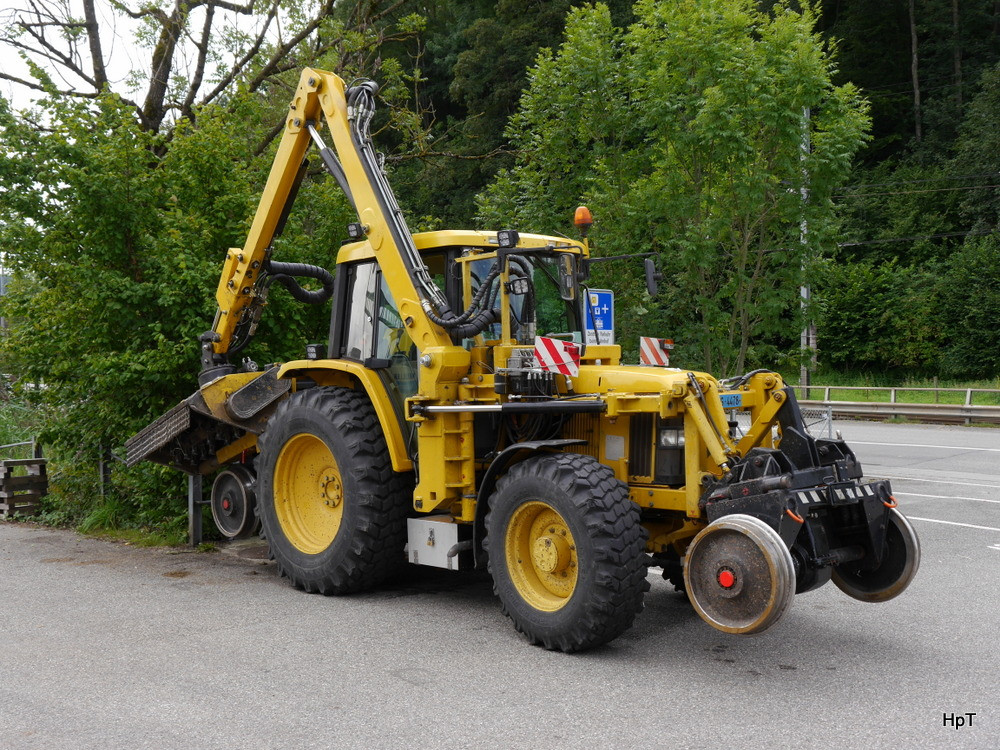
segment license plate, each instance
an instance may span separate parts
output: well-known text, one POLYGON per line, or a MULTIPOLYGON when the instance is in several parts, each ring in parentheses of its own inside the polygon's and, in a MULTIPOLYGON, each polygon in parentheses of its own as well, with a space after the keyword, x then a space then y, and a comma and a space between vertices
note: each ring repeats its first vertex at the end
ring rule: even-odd
POLYGON ((741 408, 743 404, 741 393, 724 393, 720 395, 723 408, 726 409, 734 409, 741 408))

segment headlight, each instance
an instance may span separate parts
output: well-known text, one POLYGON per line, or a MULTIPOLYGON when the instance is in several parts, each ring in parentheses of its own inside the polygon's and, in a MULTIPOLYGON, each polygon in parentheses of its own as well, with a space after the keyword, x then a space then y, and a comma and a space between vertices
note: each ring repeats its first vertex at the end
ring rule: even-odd
POLYGON ((658 439, 658 447, 663 448, 675 448, 684 446, 684 435, 683 428, 668 428, 660 428, 658 439))

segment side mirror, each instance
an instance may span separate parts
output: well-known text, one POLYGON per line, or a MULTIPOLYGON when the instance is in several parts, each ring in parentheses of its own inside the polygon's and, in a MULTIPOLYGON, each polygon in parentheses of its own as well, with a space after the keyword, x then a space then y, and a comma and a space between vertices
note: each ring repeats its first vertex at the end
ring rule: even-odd
POLYGON ((646 258, 644 261, 646 285, 647 291, 650 296, 656 296, 658 292, 658 287, 657 282, 663 279, 663 275, 656 270, 655 264, 653 258, 646 258))
POLYGON ((575 300, 576 296, 577 271, 575 257, 569 254, 561 254, 559 261, 559 279, 560 295, 563 300, 570 301, 575 300))

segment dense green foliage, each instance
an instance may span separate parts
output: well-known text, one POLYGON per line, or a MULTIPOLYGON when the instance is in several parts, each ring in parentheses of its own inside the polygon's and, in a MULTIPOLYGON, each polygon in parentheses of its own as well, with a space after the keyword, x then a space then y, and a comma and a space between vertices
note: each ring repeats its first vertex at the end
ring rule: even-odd
POLYGON ((822 28, 839 39, 840 78, 857 82, 872 104, 873 139, 838 199, 843 215, 842 245, 827 253, 831 265, 816 280, 823 309, 818 313, 820 366, 894 373, 897 379, 914 375, 994 378, 1000 370, 1000 350, 988 343, 997 313, 988 284, 1000 262, 995 236, 1000 218, 1000 6, 990 0, 954 0, 950 2, 883 3, 867 0, 849 3, 823 2, 822 28), (880 303, 864 305, 862 286, 868 285, 880 303))
MULTIPOLYGON (((133 71, 146 96, 132 101, 96 70, 85 82, 40 63, 23 76, 38 99, 30 112, 16 112, 0 97, 0 250, 11 285, 0 309, 9 326, 0 338, 0 371, 14 382, 0 394, 4 435, 40 435, 57 468, 49 518, 93 526, 182 526, 181 478, 163 470, 115 468, 112 495, 98 500, 95 460, 194 389, 198 335, 210 326, 219 267, 227 248, 241 244, 273 154, 273 139, 298 68, 308 64, 375 78, 383 85, 377 139, 411 228, 476 226, 572 234, 572 208, 585 201, 596 215, 591 237, 596 256, 653 251, 665 276, 660 297, 648 299, 635 260, 595 264, 590 284, 617 289, 618 338, 633 359, 639 332, 675 338, 675 362, 727 374, 758 365, 792 368, 798 363, 799 283, 812 284, 820 370, 868 378, 960 377, 995 378, 1000 371, 1000 242, 1000 6, 993 0, 816 2, 729 0, 615 0, 602 6, 576 0, 280 2, 284 34, 256 46, 250 31, 200 36, 202 18, 182 4, 144 2, 141 35, 153 62, 173 53, 177 38, 204 39, 205 56, 218 70, 171 69, 160 87, 151 69, 133 71), (211 95, 193 94, 202 72, 211 95)), ((316 170, 309 175, 277 252, 281 259, 329 265, 351 215, 335 184, 316 170)), ((299 355, 304 342, 324 338, 329 310, 303 307, 277 289, 249 355, 261 363, 299 355)), ((0 29, 0 46, 18 38, 14 23, 0 29)), ((59 9, 61 4, 40 0, 33 7, 59 9)))
MULTIPOLYGON (((111 96, 91 108, 75 103, 52 105, 49 131, 42 134, 6 114, 1 117, 9 151, 5 160, 9 196, 0 235, 4 247, 15 248, 6 261, 17 273, 4 307, 11 326, 1 345, 5 372, 16 374, 21 383, 44 383, 30 394, 47 415, 39 439, 59 455, 98 456, 100 448, 118 448, 126 437, 191 392, 198 334, 210 326, 219 264, 227 247, 242 244, 266 163, 248 158, 245 126, 237 112, 204 113, 197 128, 179 125, 162 156, 156 153, 164 138, 141 129, 128 109, 111 96)), ((254 354, 269 362, 298 354, 303 337, 322 338, 325 315, 293 304, 279 292, 272 301, 268 327, 263 329, 254 354)), ((330 252, 309 245, 313 253, 287 252, 286 257, 329 264, 330 252)))
MULTIPOLYGON (((52 492, 47 501, 50 519, 79 522, 88 528, 128 524, 178 529, 184 525, 183 476, 157 467, 114 468, 114 489, 101 498, 96 463, 108 451, 121 453, 123 441, 192 392, 198 367, 198 335, 212 326, 218 273, 228 248, 242 245, 271 162, 273 123, 280 122, 299 71, 291 70, 255 92, 234 87, 225 101, 206 105, 168 127, 153 130, 130 103, 109 91, 87 102, 50 91, 27 117, 15 112, 0 98, 0 242, 7 272, 14 274, 0 312, 9 325, 0 338, 0 371, 14 380, 10 404, 33 405, 33 431, 54 461, 52 492)), ((304 184, 283 236, 274 245, 282 260, 330 266, 349 219, 347 199, 317 170, 304 184)), ((262 364, 302 356, 305 342, 325 340, 330 308, 303 307, 278 287, 268 298, 268 310, 249 354, 262 364)), ((388 113, 405 129, 405 72, 390 63, 381 70, 388 113)))
POLYGON ((638 20, 625 31, 616 28, 605 5, 571 12, 564 42, 558 52, 540 57, 509 132, 518 150, 518 166, 488 187, 480 207, 488 224, 512 224, 533 229, 565 225, 576 203, 585 199, 601 222, 597 240, 603 254, 616 255, 638 250, 655 252, 667 280, 663 301, 625 297, 618 340, 634 348, 637 334, 674 335, 681 359, 729 375, 773 360, 801 327, 798 311, 802 269, 831 239, 831 192, 846 177, 867 125, 864 105, 851 85, 833 86, 824 44, 812 30, 814 19, 780 4, 765 14, 752 3, 729 0, 661 3, 642 0, 632 8, 638 20))

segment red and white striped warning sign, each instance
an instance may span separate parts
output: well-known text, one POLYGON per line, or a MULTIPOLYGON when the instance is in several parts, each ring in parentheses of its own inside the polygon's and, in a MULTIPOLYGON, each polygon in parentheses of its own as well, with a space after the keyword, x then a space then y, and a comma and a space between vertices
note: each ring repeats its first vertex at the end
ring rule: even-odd
POLYGON ((669 366, 669 356, 670 352, 673 348, 673 340, 650 337, 640 337, 640 363, 646 365, 665 366, 669 366))
POLYGON ((537 363, 542 369, 555 372, 559 372, 570 377, 575 377, 579 374, 580 356, 580 346, 575 343, 547 337, 536 337, 534 343, 534 356, 537 363))

